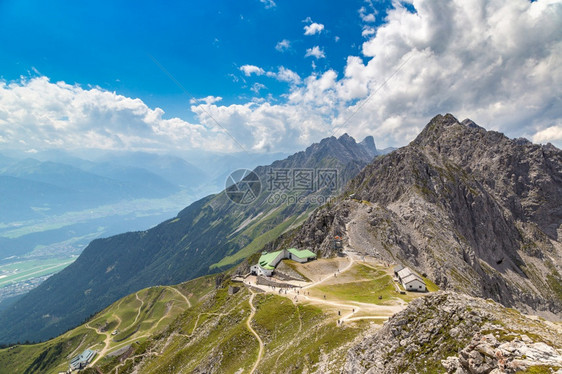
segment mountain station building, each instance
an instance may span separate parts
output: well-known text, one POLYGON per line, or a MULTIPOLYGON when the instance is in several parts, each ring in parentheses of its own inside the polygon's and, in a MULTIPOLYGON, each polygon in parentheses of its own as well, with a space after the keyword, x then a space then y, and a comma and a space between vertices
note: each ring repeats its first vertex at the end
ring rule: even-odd
POLYGON ((288 259, 303 263, 317 259, 317 255, 313 252, 309 250, 299 250, 295 248, 291 248, 269 253, 263 253, 260 258, 257 264, 251 267, 251 273, 268 277, 272 276, 277 265, 284 259, 288 259))
POLYGON ((71 372, 75 370, 80 370, 86 367, 90 362, 95 355, 96 353, 95 351, 88 349, 87 348, 84 352, 72 359, 69 365, 69 368, 71 372))
POLYGON ((399 265, 394 268, 394 272, 403 286, 406 291, 426 292, 427 288, 425 283, 423 279, 417 274, 413 272, 407 267, 403 267, 402 265, 399 265))

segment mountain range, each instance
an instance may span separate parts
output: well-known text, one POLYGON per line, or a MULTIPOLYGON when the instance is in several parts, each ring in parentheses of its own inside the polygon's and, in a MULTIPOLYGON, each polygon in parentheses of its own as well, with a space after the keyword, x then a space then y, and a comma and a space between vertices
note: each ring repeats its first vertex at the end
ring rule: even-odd
POLYGON ((551 145, 536 145, 524 139, 510 139, 500 133, 483 129, 470 120, 458 121, 452 114, 436 116, 409 145, 375 160, 352 179, 337 204, 320 208, 295 232, 291 233, 290 245, 308 247, 327 257, 333 251, 328 236, 345 234, 349 244, 359 250, 387 262, 404 264, 426 275, 440 287, 495 300, 505 305, 557 319, 562 311, 562 185, 562 151, 551 145))
POLYGON ((255 172, 262 182, 261 191, 251 204, 241 205, 232 201, 225 191, 204 198, 190 205, 174 217, 147 231, 131 232, 91 242, 74 263, 52 277, 0 314, 0 341, 5 343, 26 340, 36 341, 53 337, 83 321, 87 317, 126 295, 148 286, 162 284, 173 284, 227 268, 256 252, 266 243, 302 222, 313 209, 325 201, 329 195, 339 193, 347 181, 354 176, 378 154, 372 137, 366 138, 363 143, 357 143, 347 134, 339 138, 331 137, 283 160, 256 168, 255 172), (272 196, 273 172, 285 177, 295 170, 305 172, 305 177, 325 170, 336 171, 335 185, 330 188, 320 188, 314 183, 304 188, 289 186, 281 196, 272 196), (287 199, 295 199, 298 195, 302 200, 297 204, 288 203, 287 199))
MULTIPOLYGON (((4 342, 26 337, 40 340, 74 324, 99 305, 108 306, 83 324, 47 342, 0 349, 0 365, 13 372, 57 372, 79 351, 87 347, 103 347, 88 372, 153 373, 176 372, 221 373, 225 372, 466 373, 550 373, 562 370, 562 257, 562 151, 551 145, 538 145, 483 129, 470 120, 459 121, 451 114, 435 116, 412 143, 385 155, 376 155, 369 139, 357 144, 351 137, 328 138, 284 160, 253 170, 264 185, 250 203, 238 204, 229 199, 229 189, 198 201, 153 229, 93 241, 76 262, 33 291, 0 316, 4 342), (292 291, 288 297, 257 284, 240 283, 233 277, 245 274, 264 248, 275 250, 290 246, 312 249, 321 259, 308 264, 284 264, 283 277, 315 280, 309 293, 292 291), (338 169, 339 183, 333 191, 327 185, 309 190, 282 189, 287 197, 310 203, 312 197, 327 197, 325 205, 273 203, 269 196, 281 190, 267 188, 273 174, 287 170, 311 171, 338 169), (395 264, 407 266, 422 276, 432 291, 426 295, 403 295, 395 291, 390 273, 395 264), (372 309, 390 314, 366 316, 354 308, 372 309), (344 254, 333 246, 333 236, 342 236, 344 254), (121 326, 129 326, 112 338, 109 331, 121 326), (341 308, 351 309, 341 318, 341 308), (322 271, 328 278, 315 278, 322 271), (165 285, 194 279, 174 286, 165 285), (30 329, 38 333, 22 335, 30 329)), ((250 173, 239 179, 249 185, 243 192, 253 191, 254 176, 250 173)))

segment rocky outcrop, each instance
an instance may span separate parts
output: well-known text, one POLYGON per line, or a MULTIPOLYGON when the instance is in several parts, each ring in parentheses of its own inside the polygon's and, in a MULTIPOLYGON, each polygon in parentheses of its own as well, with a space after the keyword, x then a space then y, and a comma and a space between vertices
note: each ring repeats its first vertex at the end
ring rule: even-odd
POLYGON ((476 334, 468 346, 463 349, 457 356, 451 356, 441 362, 449 374, 486 374, 515 373, 535 367, 549 368, 562 374, 562 355, 554 348, 542 342, 534 342, 526 335, 514 336, 512 341, 501 342, 492 334, 482 335, 476 334))
POLYGON ((348 352, 344 373, 416 373, 420 372, 451 373, 509 373, 533 367, 548 367, 557 370, 562 367, 561 345, 562 335, 559 330, 550 327, 544 322, 530 319, 511 309, 505 308, 495 302, 450 292, 439 293, 415 300, 403 311, 393 316, 381 329, 358 344, 348 352))
POLYGON ((315 212, 292 237, 292 244, 311 248, 325 255, 333 255, 330 238, 341 234, 353 250, 377 257, 387 262, 404 264, 426 274, 443 289, 452 289, 485 298, 491 298, 505 305, 540 314, 547 318, 562 319, 562 151, 551 145, 541 146, 522 139, 513 140, 497 132, 487 131, 470 120, 460 122, 449 114, 436 116, 410 145, 377 158, 352 180, 339 200, 315 212))

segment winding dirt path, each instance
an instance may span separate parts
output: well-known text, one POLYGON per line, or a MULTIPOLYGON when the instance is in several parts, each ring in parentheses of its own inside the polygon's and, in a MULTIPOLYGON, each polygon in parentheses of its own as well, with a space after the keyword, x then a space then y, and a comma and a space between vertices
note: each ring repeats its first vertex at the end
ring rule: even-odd
MULTIPOLYGON (((108 352, 112 337, 112 331, 108 331, 102 334, 106 336, 106 337, 103 343, 104 343, 104 347, 96 356, 94 360, 90 363, 89 367, 92 367, 108 352)), ((122 321, 120 317, 113 313, 112 316, 118 320, 118 324, 115 328, 116 330, 120 326, 122 321)))
MULTIPOLYGON (((330 279, 335 278, 336 273, 332 274, 331 274, 324 278, 310 284, 304 287, 301 288, 303 289, 308 289, 316 286, 330 279)), ((355 262, 354 258, 353 257, 346 253, 349 260, 349 263, 344 268, 339 271, 339 273, 343 273, 347 271, 352 267, 355 262)))
MULTIPOLYGON (((349 261, 346 266, 336 273, 332 273, 299 289, 292 289, 288 290, 287 294, 281 293, 280 296, 284 296, 290 298, 295 304, 302 300, 312 304, 321 305, 338 308, 341 313, 337 323, 342 325, 346 321, 355 321, 369 319, 375 319, 386 320, 392 315, 404 309, 406 304, 398 301, 398 305, 382 305, 350 301, 333 301, 311 296, 307 296, 303 291, 317 286, 331 279, 336 278, 336 274, 342 274, 350 270, 354 264, 359 263, 351 252, 351 249, 346 247, 343 252, 347 257, 349 261), (361 316, 355 316, 361 311, 369 314, 361 316)), ((255 285, 259 288, 267 293, 279 294, 271 287, 255 285)))
POLYGON ((138 319, 140 315, 142 307, 143 307, 144 303, 144 301, 143 300, 139 298, 138 294, 140 291, 136 293, 135 292, 135 296, 137 300, 141 302, 141 304, 138 309, 137 314, 134 321, 133 322, 130 326, 134 326, 138 319))
POLYGON ((255 294, 252 290, 251 295, 249 299, 249 303, 251 310, 251 312, 246 322, 247 326, 249 330, 257 339, 259 343, 259 350, 258 357, 250 373, 253 374, 257 368, 261 360, 263 355, 264 347, 263 341, 251 325, 251 321, 255 315, 256 309, 253 304, 254 296, 255 298, 255 294))
MULTIPOLYGON (((90 328, 100 335, 105 335, 104 346, 101 351, 99 351, 94 360, 90 363, 89 367, 92 367, 111 350, 113 351, 144 337, 151 336, 147 334, 139 336, 133 336, 126 340, 110 347, 112 338, 111 331, 101 333, 96 329, 92 327, 88 323, 84 327, 90 328)), ((135 293, 135 298, 141 303, 137 310, 136 316, 133 322, 127 327, 135 325, 139 319, 145 301, 139 297, 139 291, 135 293)), ((171 286, 165 286, 165 288, 174 292, 181 296, 189 308, 192 306, 190 301, 183 293, 171 286)), ((178 300, 172 300, 172 304, 160 319, 154 324, 154 328, 157 328, 162 321, 169 316, 170 313, 173 306, 173 302, 178 300)), ((111 316, 118 321, 117 326, 113 329, 116 330, 121 326, 122 320, 119 316, 114 313, 111 316)), ((116 306, 118 311, 123 300, 116 306)))
POLYGON ((170 286, 166 286, 166 288, 170 289, 178 294, 184 299, 190 309, 192 306, 192 305, 188 297, 183 294, 182 292, 175 288, 170 286))

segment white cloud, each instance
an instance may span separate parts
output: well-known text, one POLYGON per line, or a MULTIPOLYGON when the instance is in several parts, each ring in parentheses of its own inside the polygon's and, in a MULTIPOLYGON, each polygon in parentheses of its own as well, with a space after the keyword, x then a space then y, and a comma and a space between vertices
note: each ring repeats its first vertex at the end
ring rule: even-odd
POLYGON ((389 10, 385 24, 377 29, 375 36, 363 44, 363 52, 367 59, 365 63, 348 59, 346 77, 339 82, 341 99, 352 98, 361 100, 339 116, 341 121, 360 105, 364 106, 345 127, 368 126, 377 130, 379 136, 394 144, 400 143, 401 134, 409 134, 410 140, 428 119, 437 113, 451 112, 462 119, 468 116, 483 126, 505 132, 510 136, 535 133, 537 129, 546 128, 562 116, 561 92, 562 78, 562 1, 541 1, 531 2, 524 0, 503 1, 497 0, 483 2, 476 0, 439 1, 417 0, 412 2, 417 12, 413 13, 395 2, 396 9, 389 10), (358 89, 364 84, 372 96, 365 104, 366 96, 360 96, 366 91, 358 89), (386 78, 395 74, 378 92, 374 92, 386 78), (372 125, 386 122, 390 117, 394 120, 385 127, 372 125), (406 61, 401 70, 395 70, 406 61))
POLYGON ((369 37, 375 34, 376 32, 375 28, 367 26, 363 28, 362 35, 364 37, 369 37))
POLYGON ((323 49, 318 46, 313 46, 315 47, 309 48, 306 51, 305 57, 315 57, 316 59, 325 58, 325 53, 323 49))
POLYGON ((562 141, 562 125, 554 125, 556 126, 551 126, 543 130, 537 132, 532 138, 533 142, 539 143, 558 142, 562 141))
POLYGON ((254 65, 244 65, 240 67, 240 70, 247 76, 249 76, 253 74, 260 75, 266 74, 265 73, 264 69, 254 65))
POLYGON ((277 80, 290 83, 294 85, 302 83, 301 82, 301 78, 298 74, 291 70, 283 66, 279 66, 278 72, 268 72, 265 74, 269 77, 277 79, 277 80))
POLYGON ((197 99, 194 98, 190 99, 190 103, 193 104, 195 104, 199 102, 202 102, 210 104, 218 102, 222 100, 222 97, 218 96, 208 96, 203 98, 197 99))
POLYGON ((304 31, 304 35, 311 35, 320 34, 324 29, 324 25, 322 24, 316 23, 314 22, 309 25, 305 25, 304 27, 305 33, 304 31))
POLYGON ((298 84, 302 81, 299 75, 293 71, 282 66, 281 66, 277 74, 277 79, 281 81, 288 82, 294 84, 298 84))
POLYGON ((395 2, 384 23, 363 45, 363 56, 348 56, 343 74, 332 70, 298 78, 283 66, 276 72, 267 72, 257 66, 248 73, 265 75, 292 83, 284 101, 258 100, 240 104, 224 105, 213 99, 199 101, 190 107, 196 118, 193 124, 177 118, 167 119, 163 110, 150 108, 139 99, 129 98, 94 87, 87 89, 62 83, 52 83, 43 77, 15 83, 0 83, 0 142, 27 150, 53 147, 76 148, 149 149, 182 149, 239 150, 237 145, 213 120, 218 122, 248 149, 259 151, 295 151, 334 132, 338 135, 346 131, 357 138, 372 134, 381 147, 403 145, 414 138, 429 119, 438 113, 452 112, 460 119, 469 117, 482 126, 505 132, 511 137, 527 136, 537 142, 551 142, 562 146, 562 27, 562 1, 491 0, 484 3, 478 0, 414 0, 415 14, 395 2))
POLYGON ((363 22, 371 23, 376 21, 376 17, 375 17, 377 13, 373 8, 372 13, 369 13, 365 7, 361 7, 359 10, 359 14, 363 22))
MULTIPOLYGON (((187 147, 216 149, 224 147, 216 143, 228 142, 225 133, 215 128, 206 128, 199 124, 192 124, 178 118, 164 119, 164 112, 161 108, 151 109, 141 100, 127 97, 95 87, 87 89, 61 82, 51 83, 45 76, 12 83, 0 82, 0 137, 13 147, 17 147, 25 151, 46 149, 56 147, 70 150, 75 149, 161 150, 180 149, 187 147), (214 142, 210 137, 213 133, 222 140, 214 142)), ((217 98, 206 98, 205 102, 217 102, 217 98)))
POLYGON ((255 83, 254 83, 250 89, 256 94, 259 94, 260 90, 265 89, 266 87, 265 85, 257 82, 255 83))
POLYGON ((283 40, 277 43, 275 47, 276 50, 280 52, 284 52, 290 49, 291 45, 290 41, 286 39, 283 39, 283 40))
POLYGON ((264 4, 265 8, 268 9, 275 7, 276 7, 276 4, 274 0, 260 0, 261 3, 264 4))

